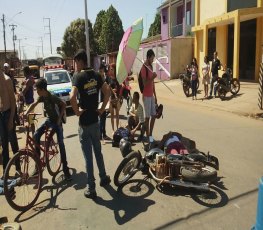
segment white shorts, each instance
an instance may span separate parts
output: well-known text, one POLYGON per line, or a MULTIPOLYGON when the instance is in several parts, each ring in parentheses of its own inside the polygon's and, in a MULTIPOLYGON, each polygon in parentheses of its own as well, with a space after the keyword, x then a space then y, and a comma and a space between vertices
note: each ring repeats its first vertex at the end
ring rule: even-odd
POLYGON ((152 115, 152 117, 156 115, 156 110, 155 99, 152 95, 152 97, 145 97, 144 95, 143 99, 145 114, 145 118, 150 118, 152 115))

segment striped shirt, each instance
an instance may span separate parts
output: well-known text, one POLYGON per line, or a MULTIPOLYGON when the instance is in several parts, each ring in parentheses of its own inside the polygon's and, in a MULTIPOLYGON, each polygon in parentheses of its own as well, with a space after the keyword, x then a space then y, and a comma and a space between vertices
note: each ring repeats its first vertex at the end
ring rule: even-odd
POLYGON ((139 122, 142 123, 144 122, 144 113, 142 105, 139 103, 137 108, 135 108, 135 104, 133 103, 130 109, 130 112, 136 115, 136 118, 138 118, 139 122))

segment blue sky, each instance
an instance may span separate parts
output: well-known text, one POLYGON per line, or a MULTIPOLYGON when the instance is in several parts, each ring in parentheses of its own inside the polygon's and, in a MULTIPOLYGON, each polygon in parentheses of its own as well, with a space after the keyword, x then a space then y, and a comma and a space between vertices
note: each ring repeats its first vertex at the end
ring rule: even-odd
MULTIPOLYGON (((50 46, 48 30, 48 20, 43 20, 43 18, 50 18, 52 41, 52 49, 54 54, 56 47, 61 45, 62 40, 65 30, 73 20, 85 17, 84 4, 84 0, 4 0, 0 0, 0 16, 2 20, 3 14, 6 16, 6 34, 7 50, 13 50, 12 34, 10 24, 16 24, 15 33, 18 39, 20 39, 21 55, 25 54, 27 58, 34 58, 37 56, 42 56, 41 37, 43 39, 44 55, 50 54, 50 46)), ((107 10, 111 4, 113 5, 118 12, 123 24, 124 31, 138 18, 143 17, 144 21, 144 32, 143 37, 147 37, 148 30, 150 25, 154 20, 157 9, 163 1, 161 0, 87 0, 88 8, 88 16, 93 25, 96 19, 96 16, 100 10, 107 10)), ((4 50, 3 28, 2 21, 0 21, 0 50, 4 50)), ((16 40, 16 48, 18 51, 19 43, 16 40)))

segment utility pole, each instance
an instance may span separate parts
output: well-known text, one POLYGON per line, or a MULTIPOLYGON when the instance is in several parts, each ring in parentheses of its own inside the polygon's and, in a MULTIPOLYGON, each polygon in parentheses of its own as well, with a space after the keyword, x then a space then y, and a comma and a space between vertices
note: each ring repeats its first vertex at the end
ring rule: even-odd
POLYGON ((41 41, 42 51, 42 59, 44 57, 43 46, 43 37, 40 37, 41 41))
POLYGON ((3 13, 3 18, 1 19, 3 24, 3 34, 4 44, 4 48, 5 62, 7 61, 6 54, 6 41, 5 26, 5 16, 3 13))
POLYGON ((15 42, 16 38, 14 32, 16 26, 17 28, 17 25, 13 24, 9 25, 9 26, 13 28, 11 28, 13 35, 13 39, 14 53, 14 59, 16 55, 15 48, 15 42))
POLYGON ((52 47, 51 34, 50 20, 50 18, 43 18, 43 20, 48 20, 48 26, 44 26, 44 28, 47 27, 49 28, 49 33, 46 34, 49 34, 50 38, 50 45, 51 55, 52 53, 52 47))
POLYGON ((19 57, 20 61, 22 61, 21 58, 21 52, 20 41, 23 39, 17 39, 19 42, 19 57))
POLYGON ((86 39, 86 49, 87 55, 88 67, 90 67, 90 51, 89 36, 88 20, 87 2, 87 0, 84 0, 85 8, 85 23, 86 39))

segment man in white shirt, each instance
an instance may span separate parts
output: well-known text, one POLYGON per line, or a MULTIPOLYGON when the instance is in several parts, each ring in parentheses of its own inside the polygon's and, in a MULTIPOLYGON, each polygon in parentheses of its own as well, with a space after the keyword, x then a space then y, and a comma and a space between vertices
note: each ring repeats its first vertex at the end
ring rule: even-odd
POLYGON ((128 126, 131 132, 131 137, 133 138, 135 134, 135 133, 139 128, 141 131, 140 135, 137 140, 138 142, 142 141, 145 131, 145 124, 144 113, 142 105, 139 102, 140 96, 138 92, 134 92, 132 102, 133 102, 129 112, 128 122, 128 126))

